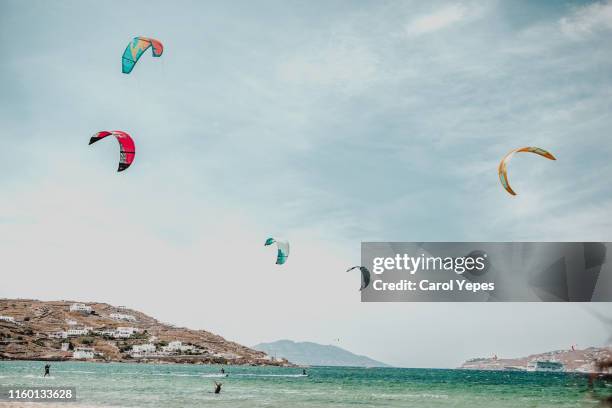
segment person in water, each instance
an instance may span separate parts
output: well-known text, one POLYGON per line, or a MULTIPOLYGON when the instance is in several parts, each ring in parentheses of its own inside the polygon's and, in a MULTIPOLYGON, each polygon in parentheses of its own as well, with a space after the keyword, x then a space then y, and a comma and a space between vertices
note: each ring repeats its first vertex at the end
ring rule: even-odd
POLYGON ((303 371, 302 375, 306 376, 307 374, 306 369, 303 369, 303 371))
POLYGON ((217 383, 215 380, 214 384, 215 382, 215 386, 214 393, 216 394, 220 394, 222 385, 224 384, 220 383, 217 383))
POLYGON ((50 376, 50 365, 48 364, 47 363, 44 367, 44 377, 49 376, 50 376))
POLYGON ((225 371, 223 367, 222 367, 220 371, 222 373, 220 374, 225 374, 225 371))

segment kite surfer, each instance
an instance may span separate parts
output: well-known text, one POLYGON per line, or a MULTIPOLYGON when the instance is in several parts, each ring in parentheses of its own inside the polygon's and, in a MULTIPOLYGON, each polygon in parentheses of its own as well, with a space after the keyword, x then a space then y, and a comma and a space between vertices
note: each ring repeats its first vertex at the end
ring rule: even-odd
POLYGON ((214 384, 215 382, 215 386, 214 393, 216 394, 220 394, 222 385, 224 384, 220 383, 217 383, 215 380, 214 384))

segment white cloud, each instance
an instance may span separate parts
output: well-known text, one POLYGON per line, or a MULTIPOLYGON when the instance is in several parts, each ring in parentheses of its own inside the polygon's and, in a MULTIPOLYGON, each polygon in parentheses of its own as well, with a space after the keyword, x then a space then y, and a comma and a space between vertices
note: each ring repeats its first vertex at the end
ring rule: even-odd
POLYGON ((612 30, 612 2, 608 1, 607 2, 595 3, 579 8, 571 15, 560 19, 560 24, 562 32, 573 38, 582 38, 598 31, 603 31, 612 30))
POLYGON ((407 34, 411 36, 425 34, 441 30, 450 26, 464 19, 467 14, 467 8, 462 5, 457 4, 448 6, 429 14, 417 18, 408 24, 405 29, 407 34))

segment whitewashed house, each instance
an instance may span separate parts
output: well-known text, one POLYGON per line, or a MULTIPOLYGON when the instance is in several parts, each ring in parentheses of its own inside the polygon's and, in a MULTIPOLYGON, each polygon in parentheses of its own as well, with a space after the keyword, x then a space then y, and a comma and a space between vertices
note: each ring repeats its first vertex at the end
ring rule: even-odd
POLYGON ((168 345, 163 347, 162 350, 166 352, 173 352, 180 351, 180 349, 182 346, 182 342, 180 341, 170 341, 168 345))
POLYGON ((138 331, 139 330, 133 327, 117 327, 114 332, 113 338, 128 338, 138 331))
POLYGON ((132 315, 120 313, 111 313, 109 316, 111 319, 123 321, 135 322, 137 319, 132 315))
POLYGON ((96 330, 93 332, 99 335, 104 336, 115 338, 128 338, 135 333, 140 332, 140 329, 132 327, 118 327, 114 329, 108 329, 96 330))
POLYGON ((74 320, 68 319, 66 319, 66 323, 70 326, 74 326, 78 324, 78 322, 74 320))
POLYGON ((95 352, 93 348, 82 347, 78 347, 74 350, 72 359, 93 359, 95 355, 95 352))
POLYGON ((91 306, 86 305, 82 303, 75 303, 70 306, 70 311, 73 312, 79 312, 89 314, 92 310, 91 306))
POLYGON ((182 352, 191 351, 195 349, 195 347, 190 345, 183 345, 181 341, 172 341, 166 346, 162 348, 163 351, 168 353, 175 352, 182 352))
POLYGON ((58 332, 53 332, 48 334, 49 337, 52 338, 60 339, 64 339, 68 337, 68 335, 66 331, 56 331, 58 332))
POLYGON ((156 348, 155 344, 147 343, 145 344, 133 345, 130 354, 133 357, 142 357, 156 352, 156 348))
POLYGON ((84 336, 89 334, 93 328, 89 327, 83 327, 81 328, 70 328, 66 331, 68 337, 84 336))
POLYGON ((16 323, 14 317, 8 316, 0 315, 0 321, 4 321, 12 323, 16 323))
POLYGON ((69 343, 62 343, 61 346, 61 351, 68 351, 69 349, 69 343))
POLYGON ((142 353, 151 353, 156 351, 156 346, 153 344, 149 343, 145 343, 145 344, 134 345, 132 346, 132 350, 133 352, 142 353))
POLYGON ((98 335, 112 337, 114 336, 115 330, 113 329, 97 329, 93 331, 93 333, 98 335))

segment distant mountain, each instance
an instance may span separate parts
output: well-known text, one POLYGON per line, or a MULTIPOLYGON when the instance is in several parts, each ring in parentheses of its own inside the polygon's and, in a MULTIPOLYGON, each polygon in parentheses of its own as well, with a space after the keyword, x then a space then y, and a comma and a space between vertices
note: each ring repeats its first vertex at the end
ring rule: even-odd
POLYGON ((262 351, 273 357, 280 358, 284 358, 295 364, 317 366, 341 366, 364 367, 389 367, 389 365, 361 355, 357 355, 338 347, 330 345, 323 345, 311 342, 296 342, 289 340, 279 340, 279 341, 268 343, 261 343, 252 347, 253 349, 262 351))

